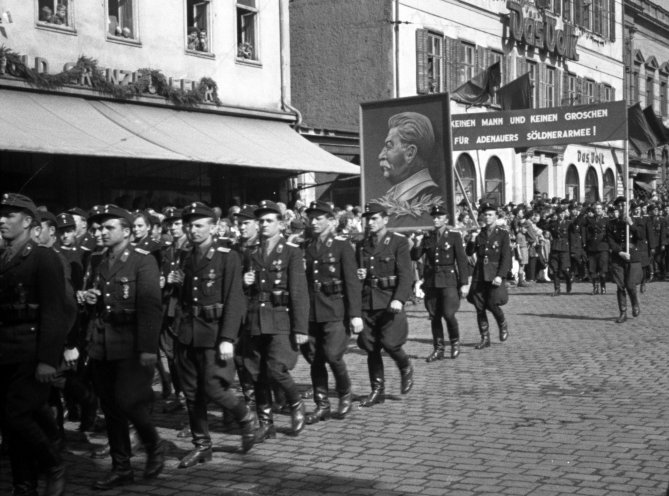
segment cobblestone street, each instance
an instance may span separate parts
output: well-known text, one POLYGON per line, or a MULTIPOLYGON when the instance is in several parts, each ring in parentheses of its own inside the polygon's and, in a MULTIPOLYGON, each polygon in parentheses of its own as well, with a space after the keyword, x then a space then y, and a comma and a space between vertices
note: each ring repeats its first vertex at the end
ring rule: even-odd
MULTIPOLYGON (((432 350, 429 326, 422 304, 407 307, 411 332, 407 350, 415 360, 417 382, 408 396, 399 395, 399 372, 385 354, 387 391, 390 395, 385 404, 366 409, 356 409, 344 420, 331 420, 307 427, 297 438, 288 436, 289 416, 277 415, 278 438, 256 446, 245 455, 235 451, 241 442, 238 432, 223 430, 219 411, 211 414, 216 446, 213 461, 189 470, 177 470, 178 459, 190 448, 190 441, 175 437, 186 419, 185 413, 169 416, 162 413, 163 401, 156 402, 156 420, 170 448, 167 468, 157 481, 142 483, 143 453, 133 459, 137 484, 103 493, 107 495, 283 495, 300 496, 329 494, 397 496, 406 494, 441 495, 664 495, 669 481, 669 338, 667 334, 669 282, 650 283, 647 293, 641 295, 642 315, 618 326, 615 286, 609 284, 607 296, 591 296, 588 284, 576 284, 573 294, 552 298, 550 283, 510 290, 511 298, 505 309, 510 325, 510 340, 500 345, 494 325, 492 347, 482 351, 473 350, 478 338, 473 307, 464 301, 459 316, 464 346, 460 358, 427 364, 423 358, 432 350)), ((69 465, 68 495, 93 495, 91 484, 110 469, 110 460, 93 460, 88 454, 91 448, 104 442, 100 436, 90 438, 91 444, 78 439, 73 424, 68 424, 70 444, 66 459, 69 465)), ((356 395, 369 392, 365 358, 352 340, 347 358, 356 395)), ((10 493, 9 465, 7 459, 2 459, 0 494, 10 493)), ((309 372, 301 358, 294 375, 304 389, 309 389, 309 372)))

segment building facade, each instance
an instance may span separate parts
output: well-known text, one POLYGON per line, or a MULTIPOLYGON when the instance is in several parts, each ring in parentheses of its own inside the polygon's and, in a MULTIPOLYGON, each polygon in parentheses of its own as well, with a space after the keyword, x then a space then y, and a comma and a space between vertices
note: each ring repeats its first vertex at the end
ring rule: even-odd
POLYGON ((120 201, 126 206, 181 204, 195 198, 225 206, 267 198, 289 200, 299 172, 315 171, 357 174, 358 168, 330 155, 307 141, 292 129, 300 115, 290 102, 289 0, 266 2, 251 0, 148 2, 136 0, 0 0, 1 30, 4 45, 0 54, 0 97, 3 111, 0 127, 0 166, 4 190, 22 190, 54 206, 120 201))
MULTIPOLYGON (((303 124, 309 131, 344 135, 358 129, 359 102, 452 91, 496 62, 501 64, 501 86, 528 72, 532 83, 532 106, 539 108, 622 100, 624 76, 622 10, 619 2, 612 0, 529 0, 521 2, 497 0, 374 0, 365 2, 363 9, 356 1, 327 2, 323 0, 295 0, 291 5, 291 48, 294 102, 303 112, 303 124), (521 32, 529 28, 528 37, 515 40, 512 22, 520 23, 521 32), (555 38, 546 40, 546 30, 551 30, 555 38)), ((456 188, 456 202, 466 197, 473 202, 483 199, 499 203, 526 202, 537 197, 565 197, 581 201, 612 200, 622 189, 620 178, 623 160, 623 143, 616 142, 530 148, 518 154, 512 149, 471 150, 455 153, 452 158, 464 189, 456 188)), ((490 101, 483 107, 474 107, 452 100, 451 115, 501 109, 498 100, 490 101)))
MULTIPOLYGON (((625 0, 624 5, 625 58, 626 64, 626 89, 627 101, 630 106, 640 102, 642 108, 651 107, 657 116, 665 125, 669 123, 669 5, 643 0, 625 0)), ((666 190, 668 177, 667 166, 669 159, 669 151, 666 144, 643 153, 631 148, 630 153, 630 173, 634 180, 635 193, 639 196, 652 197, 658 188, 666 190)))

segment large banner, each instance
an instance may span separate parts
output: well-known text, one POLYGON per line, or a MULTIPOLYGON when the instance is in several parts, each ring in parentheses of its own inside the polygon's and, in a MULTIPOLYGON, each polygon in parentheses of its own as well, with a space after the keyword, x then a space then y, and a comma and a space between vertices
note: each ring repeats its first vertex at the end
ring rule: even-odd
POLYGON ((454 187, 453 178, 448 94, 440 94, 366 103, 361 104, 361 154, 362 162, 361 177, 362 203, 375 202, 385 206, 389 214, 389 227, 400 230, 420 229, 434 226, 429 214, 434 205, 444 205, 449 213, 450 223, 455 223, 454 187))
POLYGON ((453 115, 451 123, 453 139, 453 151, 465 150, 503 148, 523 148, 539 146, 559 145, 627 140, 627 107, 624 101, 576 106, 496 112, 461 114, 453 115))

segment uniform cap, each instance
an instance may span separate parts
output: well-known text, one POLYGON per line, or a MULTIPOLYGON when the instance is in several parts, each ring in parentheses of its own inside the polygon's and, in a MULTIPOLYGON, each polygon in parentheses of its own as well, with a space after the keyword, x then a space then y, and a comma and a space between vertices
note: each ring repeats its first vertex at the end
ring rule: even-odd
POLYGON ((649 203, 647 209, 650 210, 654 210, 658 209, 658 205, 654 203, 649 203))
POLYGON ((430 216, 435 216, 448 215, 448 213, 446 210, 445 206, 441 205, 436 205, 431 209, 430 214, 430 216))
POLYGON ((73 217, 70 213, 64 212, 56 216, 56 222, 55 222, 57 229, 63 229, 77 226, 73 217))
POLYGON ((627 201, 625 197, 623 196, 619 196, 614 200, 613 204, 616 205, 621 203, 625 203, 627 201))
POLYGON ((367 217, 372 216, 378 213, 385 215, 387 215, 387 211, 381 204, 373 202, 368 202, 365 206, 364 212, 362 214, 363 217, 367 217))
POLYGON ((238 218, 256 220, 255 211, 258 207, 257 205, 248 205, 244 204, 240 211, 233 215, 238 218))
POLYGON ((270 200, 262 200, 259 204, 257 208, 255 209, 254 214, 257 218, 265 213, 270 212, 276 213, 282 215, 281 210, 277 203, 270 200))
POLYGON ((290 222, 290 228, 293 230, 301 230, 306 228, 306 223, 300 218, 296 218, 290 222))
POLYGON ((38 213, 40 222, 50 222, 54 225, 57 225, 57 220, 55 215, 47 210, 38 209, 38 213))
POLYGON ((0 202, 0 205, 24 211, 30 214, 36 221, 40 218, 36 206, 32 200, 26 196, 16 193, 4 193, 0 202))
POLYGON ((66 212, 72 215, 77 215, 85 219, 89 218, 88 217, 88 213, 86 211, 79 207, 72 207, 66 212))
POLYGON ((168 221, 176 219, 181 219, 182 211, 176 207, 169 206, 171 207, 166 207, 162 212, 164 216, 164 221, 168 221))
POLYGON ((314 201, 310 203, 310 207, 306 209, 306 214, 315 213, 320 213, 325 214, 329 216, 334 216, 334 212, 332 207, 330 203, 322 201, 314 201))
POLYGON ((482 212, 492 211, 497 212, 497 207, 494 205, 488 202, 483 202, 479 208, 479 212, 484 213, 482 212))
POLYGON ((206 217, 207 218, 215 218, 217 217, 213 209, 201 202, 193 202, 185 207, 182 211, 181 218, 186 222, 190 219, 195 217, 200 218, 206 217))
POLYGON ((129 224, 133 224, 133 218, 132 214, 128 211, 116 205, 112 204, 107 204, 103 205, 98 205, 95 209, 96 213, 88 218, 89 222, 99 221, 103 218, 115 218, 122 219, 126 220, 129 224))

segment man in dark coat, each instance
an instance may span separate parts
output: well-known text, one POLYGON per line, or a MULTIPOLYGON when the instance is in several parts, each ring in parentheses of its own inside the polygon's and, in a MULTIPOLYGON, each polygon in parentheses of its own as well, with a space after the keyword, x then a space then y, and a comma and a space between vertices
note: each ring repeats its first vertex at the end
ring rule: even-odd
POLYGON ((466 252, 468 256, 476 255, 476 262, 474 267, 471 285, 467 300, 476 307, 477 319, 481 340, 475 349, 482 349, 490 346, 490 340, 489 325, 486 310, 490 311, 498 324, 500 341, 506 341, 508 337, 508 325, 501 307, 508 302, 508 294, 504 281, 511 268, 512 258, 509 233, 505 230, 496 225, 497 217, 497 208, 488 203, 484 203, 480 208, 485 224, 480 233, 467 245, 466 252))
POLYGON ((297 347, 308 342, 309 301, 302 253, 299 247, 286 241, 281 234, 281 209, 274 201, 262 200, 255 212, 260 228, 260 244, 246 254, 243 264, 243 280, 248 302, 244 356, 245 368, 253 379, 259 424, 257 441, 276 436, 272 416, 270 387, 276 382, 285 393, 291 414, 291 430, 295 436, 303 429, 305 422, 305 406, 298 388, 290 373, 297 361, 297 347))
POLYGON ((103 243, 107 250, 100 262, 92 269, 91 282, 83 297, 91 314, 89 329, 89 353, 92 379, 104 413, 112 460, 112 472, 106 477, 96 482, 93 488, 104 490, 130 483, 135 479, 130 462, 131 450, 128 421, 134 425, 147 453, 144 475, 146 479, 157 478, 164 466, 163 445, 150 417, 150 405, 153 400, 152 379, 157 358, 158 340, 162 318, 159 270, 155 258, 147 251, 134 247, 130 243, 132 216, 129 212, 115 205, 105 205, 94 219, 88 220, 100 222, 103 243))
POLYGON ((309 325, 309 342, 302 346, 303 353, 311 365, 311 377, 316 407, 315 411, 307 415, 306 422, 310 424, 329 418, 331 411, 328 395, 328 375, 326 364, 330 366, 334 377, 339 401, 337 415, 340 419, 350 412, 352 400, 351 383, 344 358, 349 339, 348 323, 356 334, 362 331, 361 290, 360 283, 356 276, 357 268, 354 251, 347 238, 335 236, 334 212, 331 205, 325 202, 312 202, 306 212, 308 216, 313 236, 305 245, 306 272, 309 291, 310 308, 309 325))
POLYGON ((469 286, 469 270, 461 233, 447 226, 448 214, 444 207, 436 206, 431 211, 435 229, 427 234, 424 240, 422 235, 417 236, 411 252, 412 259, 418 261, 424 254, 425 260, 422 288, 425 292, 424 302, 430 317, 434 349, 425 361, 430 362, 444 358, 445 349, 442 319, 446 322, 451 348, 451 358, 456 359, 460 352, 460 344, 459 325, 455 315, 460 306, 460 293, 468 294, 469 286))
POLYGON ((588 258, 588 268, 593 287, 592 294, 606 294, 606 279, 609 267, 609 247, 606 235, 606 228, 609 220, 605 214, 601 202, 596 202, 593 207, 594 211, 594 215, 587 217, 583 224, 583 239, 588 258))
POLYGON ((381 351, 385 350, 395 362, 400 370, 401 380, 401 394, 407 394, 414 385, 414 366, 403 348, 408 336, 408 326, 403 304, 410 298, 413 281, 409 244, 407 238, 401 234, 388 231, 388 214, 385 208, 377 203, 367 203, 363 215, 367 220, 368 236, 357 244, 356 252, 358 260, 358 278, 363 282, 362 299, 363 321, 364 327, 357 340, 358 346, 367 352, 368 370, 372 389, 369 395, 359 404, 366 408, 385 401, 385 376, 381 351))
POLYGON ((573 276, 571 270, 571 266, 570 245, 569 240, 572 221, 568 220, 566 208, 559 205, 556 209, 557 218, 549 222, 546 229, 551 235, 551 245, 549 259, 549 267, 553 275, 554 289, 553 296, 559 296, 561 292, 560 283, 560 276, 563 275, 566 281, 566 290, 569 294, 572 289, 573 276))
POLYGON ((44 410, 51 388, 50 382, 54 379, 62 359, 68 327, 66 323, 73 316, 66 313, 66 286, 63 266, 57 254, 49 248, 41 246, 31 239, 31 228, 39 223, 39 215, 33 201, 23 195, 6 193, 0 201, 0 233, 6 245, 0 256, 0 375, 2 379, 0 387, 0 423, 4 440, 8 447, 15 495, 37 496, 38 471, 43 471, 47 474, 45 495, 60 496, 65 492, 65 467, 58 451, 51 443, 39 418, 44 410))

